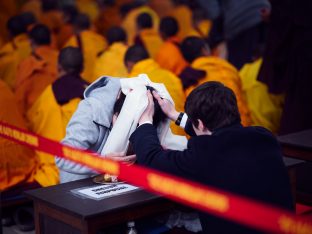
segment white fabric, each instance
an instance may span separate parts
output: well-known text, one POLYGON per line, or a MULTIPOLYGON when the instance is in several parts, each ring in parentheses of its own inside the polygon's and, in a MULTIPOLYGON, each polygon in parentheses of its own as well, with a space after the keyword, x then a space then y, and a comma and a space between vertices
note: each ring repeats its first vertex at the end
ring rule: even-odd
POLYGON ((184 113, 180 123, 180 128, 181 126, 184 130, 185 128, 188 117, 186 113, 184 113))
MULTIPOLYGON (((168 100, 174 104, 174 103, 169 93, 163 84, 155 83, 151 82, 146 74, 141 74, 137 77, 120 79, 121 87, 122 92, 127 96, 118 117, 108 137, 104 147, 101 153, 103 155, 114 152, 126 152, 129 142, 129 138, 136 128, 140 117, 148 105, 147 91, 146 87, 147 85, 153 87, 159 94, 163 98, 168 100)), ((182 136, 173 135, 170 129, 170 120, 168 119, 159 125, 157 131, 159 139, 162 145, 168 149, 181 150, 185 149, 187 145, 187 141, 186 137, 182 136)))

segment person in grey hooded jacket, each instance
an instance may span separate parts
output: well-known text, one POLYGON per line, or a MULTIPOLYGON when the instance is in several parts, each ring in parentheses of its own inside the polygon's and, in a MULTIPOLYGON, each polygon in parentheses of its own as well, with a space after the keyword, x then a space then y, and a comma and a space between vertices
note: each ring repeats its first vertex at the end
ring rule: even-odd
MULTIPOLYGON (((119 79, 107 77, 101 77, 87 88, 84 93, 84 100, 81 101, 77 109, 66 128, 66 135, 62 142, 63 144, 82 149, 90 150, 97 153, 101 152, 111 129, 114 105, 120 90, 120 83, 119 79)), ((65 159, 56 156, 55 162, 60 172, 60 183, 63 183, 86 178, 98 174, 97 172, 89 168, 65 159)), ((109 157, 116 160, 121 160, 117 153, 116 155, 110 155, 109 157)), ((126 161, 135 156, 131 156, 127 157, 121 157, 126 161)))

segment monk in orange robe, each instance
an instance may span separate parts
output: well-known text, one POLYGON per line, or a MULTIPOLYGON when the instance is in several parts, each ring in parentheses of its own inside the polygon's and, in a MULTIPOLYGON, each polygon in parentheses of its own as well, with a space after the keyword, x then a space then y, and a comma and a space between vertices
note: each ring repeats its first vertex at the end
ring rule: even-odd
POLYGON ((192 90, 201 84, 208 81, 218 81, 222 83, 229 88, 232 89, 236 96, 238 105, 238 108, 240 112, 242 123, 244 126, 248 126, 252 124, 251 117, 250 113, 242 86, 241 80, 239 76, 239 73, 236 68, 229 63, 227 61, 217 57, 211 56, 209 47, 206 45, 204 40, 198 37, 188 37, 181 43, 181 48, 184 58, 190 63, 192 68, 200 70, 206 71, 206 76, 198 80, 197 83, 189 87, 186 91, 186 95, 189 95, 192 90))
POLYGON ((112 27, 108 32, 106 36, 109 44, 108 48, 100 54, 96 60, 95 64, 94 75, 94 80, 104 75, 116 77, 126 77, 128 73, 124 63, 124 56, 128 47, 126 44, 127 38, 125 31, 120 27, 112 27))
POLYGON ((178 1, 174 1, 174 7, 171 13, 170 12, 170 16, 174 17, 177 21, 180 29, 177 36, 182 40, 183 39, 189 35, 189 34, 193 29, 192 12, 190 8, 185 4, 181 3, 178 1))
POLYGON ((24 115, 27 111, 33 104, 47 86, 56 80, 57 76, 57 63, 58 51, 51 47, 51 36, 50 31, 48 27, 44 25, 38 24, 29 32, 32 48, 32 53, 29 57, 22 61, 18 67, 17 71, 17 75, 15 85, 15 92, 17 99, 20 111, 24 115))
MULTIPOLYGON (((83 97, 83 93, 88 84, 80 76, 83 66, 83 58, 80 49, 72 47, 68 47, 61 50, 58 59, 58 65, 59 69, 58 74, 59 78, 47 87, 46 88, 27 112, 27 117, 30 130, 40 135, 54 140, 59 141, 65 137, 66 127, 74 112, 75 112, 80 101, 83 97)), ((50 155, 39 151, 35 151, 39 161, 39 168, 36 172, 36 180, 43 186, 48 186, 57 184, 59 181, 59 174, 58 169, 55 164, 54 155, 50 155)))
MULTIPOLYGON (((171 72, 167 70, 163 69, 151 58, 149 56, 147 52, 142 46, 134 45, 127 50, 125 57, 125 63, 129 72, 129 77, 133 77, 143 73, 147 74, 151 81, 157 83, 163 83, 170 94, 175 104, 176 109, 183 112, 185 100, 185 95, 183 89, 182 84, 179 78, 171 72)), ((184 130, 178 126, 173 123, 172 122, 170 126, 173 133, 179 135, 185 135, 184 130)))
POLYGON ((134 7, 131 8, 133 9, 129 11, 124 18, 122 23, 122 27, 126 30, 128 38, 128 43, 129 45, 133 45, 137 32, 136 20, 139 15, 143 13, 147 13, 152 17, 153 25, 153 29, 157 31, 158 29, 159 21, 159 17, 155 11, 147 5, 145 4, 141 4, 141 5, 134 7))
POLYGON ((160 23, 159 32, 164 42, 160 48, 156 56, 155 60, 162 68, 167 69, 174 73, 174 74, 179 75, 182 71, 188 64, 185 60, 180 50, 180 40, 176 35, 179 29, 177 21, 172 17, 164 17, 160 23))
POLYGON ((65 45, 64 47, 72 46, 75 47, 79 47, 83 53, 84 67, 83 73, 81 75, 83 79, 90 83, 94 82, 93 70, 94 72, 95 61, 98 55, 107 47, 107 43, 104 37, 98 34, 90 29, 91 25, 90 21, 87 15, 83 14, 79 14, 74 21, 75 35, 73 35, 65 45))
MULTIPOLYGON (((16 185, 24 183, 31 183, 35 181, 34 176, 37 166, 37 160, 34 152, 30 149, 26 147, 4 138, 0 137, 0 190, 3 191, 8 189, 16 185)), ((7 84, 0 80, 0 121, 4 122, 23 129, 26 129, 25 121, 22 116, 18 110, 17 104, 14 95, 10 89, 7 84)))
POLYGON ((3 46, 0 50, 0 78, 8 84, 10 88, 13 88, 15 82, 17 66, 21 61, 30 55, 31 51, 31 47, 26 33, 26 29, 27 25, 24 24, 23 19, 19 14, 9 19, 7 23, 7 28, 11 36, 11 40, 3 46))
POLYGON ((153 21, 151 16, 147 13, 143 13, 138 16, 136 21, 137 25, 137 35, 135 39, 135 44, 138 45, 145 47, 150 56, 150 57, 155 58, 157 53, 163 42, 160 36, 157 31, 153 28, 153 21))
POLYGON ((120 26, 122 21, 121 16, 119 12, 119 7, 115 1, 104 1, 100 6, 101 8, 98 16, 95 22, 95 26, 96 26, 98 32, 103 35, 106 35, 109 29, 113 27, 120 26))
POLYGON ((59 31, 57 35, 57 46, 59 49, 63 48, 65 44, 74 34, 74 20, 77 15, 78 15, 78 11, 76 7, 71 5, 67 5, 62 8, 62 15, 64 23, 61 26, 59 31))

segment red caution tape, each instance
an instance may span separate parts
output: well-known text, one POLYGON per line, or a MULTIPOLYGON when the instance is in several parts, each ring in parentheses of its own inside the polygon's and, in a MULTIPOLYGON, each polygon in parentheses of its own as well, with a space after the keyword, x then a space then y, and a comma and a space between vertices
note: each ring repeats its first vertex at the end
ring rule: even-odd
POLYGON ((312 234, 312 221, 296 216, 290 212, 248 199, 244 198, 207 186, 157 171, 134 165, 130 166, 104 158, 101 158, 88 151, 76 149, 59 143, 4 123, 0 122, 0 135, 8 139, 40 151, 44 152, 71 160, 94 169, 100 172, 104 172, 116 175, 122 179, 148 190, 162 195, 175 201, 182 203, 211 214, 226 219, 257 229, 268 232, 296 234, 312 234))

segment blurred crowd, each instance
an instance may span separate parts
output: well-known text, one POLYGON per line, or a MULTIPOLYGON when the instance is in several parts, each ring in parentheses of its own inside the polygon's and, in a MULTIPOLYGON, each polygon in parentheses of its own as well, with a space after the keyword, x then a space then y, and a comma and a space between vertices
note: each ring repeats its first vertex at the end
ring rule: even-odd
MULTIPOLYGON (((293 64, 301 64, 302 59, 311 56, 308 52, 302 57, 293 45, 304 46, 307 41, 301 42, 300 38, 310 38, 308 30, 310 24, 306 18, 298 19, 297 15, 304 15, 303 4, 295 4, 291 1, 279 1, 255 0, 219 0, 151 0, 147 1, 123 0, 66 0, 60 1, 48 0, 0 1, 0 120, 58 141, 64 138, 67 124, 84 95, 85 88, 101 76, 124 77, 133 77, 145 72, 153 82, 164 83, 174 102, 178 111, 183 111, 185 99, 194 88, 207 81, 219 81, 234 91, 237 100, 243 126, 260 125, 276 134, 294 132, 311 127, 311 109, 308 115, 302 114, 303 103, 294 98, 304 94, 311 81, 297 87, 294 92, 290 90, 299 82, 291 77, 308 76, 304 70, 288 66, 290 57, 293 64), (293 5, 294 13, 288 14, 293 5), (281 19, 285 23, 280 26, 281 19), (284 106, 287 113, 283 112, 284 106), (287 19, 282 17, 288 15, 287 19)), ((0 173, 0 189, 4 190, 25 183, 38 183, 41 187, 59 183, 59 175, 53 156, 31 150, 1 138, 0 143, 0 166, 4 168, 0 173)), ((179 135, 185 134, 179 127, 172 125, 172 131, 179 135)))

